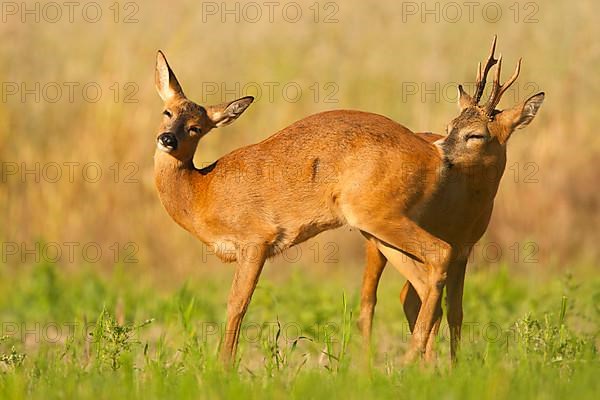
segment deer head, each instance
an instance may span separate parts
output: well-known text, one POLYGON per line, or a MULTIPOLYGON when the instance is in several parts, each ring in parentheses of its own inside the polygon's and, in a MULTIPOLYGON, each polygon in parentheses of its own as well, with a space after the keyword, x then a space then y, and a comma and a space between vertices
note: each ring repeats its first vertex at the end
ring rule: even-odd
POLYGON ((157 137, 157 150, 167 153, 182 162, 190 162, 193 158, 199 139, 214 128, 228 125, 240 116, 255 99, 251 96, 246 96, 228 103, 210 106, 205 108, 187 99, 175 75, 169 65, 163 53, 159 51, 157 55, 155 75, 155 82, 157 90, 164 103, 163 119, 160 125, 157 137))
POLYGON ((488 158, 492 163, 500 158, 505 161, 506 142, 515 129, 521 129, 527 126, 536 115, 544 99, 544 92, 537 93, 521 103, 511 108, 503 110, 496 109, 501 97, 516 80, 519 74, 521 66, 521 59, 517 64, 513 75, 504 84, 500 84, 502 57, 494 58, 497 37, 494 35, 489 55, 483 69, 480 62, 478 66, 475 91, 472 97, 465 92, 462 85, 458 85, 460 114, 450 122, 447 128, 447 136, 436 143, 442 150, 447 161, 452 165, 477 165, 488 158), (485 104, 479 104, 485 88, 487 76, 491 68, 497 63, 497 67, 490 96, 485 104))

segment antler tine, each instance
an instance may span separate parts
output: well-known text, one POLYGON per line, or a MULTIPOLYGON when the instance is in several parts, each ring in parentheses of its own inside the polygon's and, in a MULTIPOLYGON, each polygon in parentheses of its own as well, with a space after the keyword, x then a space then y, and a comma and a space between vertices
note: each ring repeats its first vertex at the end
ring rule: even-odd
POLYGON ((486 105, 486 114, 491 115, 500 101, 503 95, 508 89, 516 80, 520 73, 522 58, 518 60, 515 70, 512 76, 504 84, 500 85, 501 57, 500 55, 492 92, 488 101, 486 105))
POLYGON ((478 104, 484 91, 486 83, 487 76, 491 68, 496 64, 498 60, 494 59, 494 55, 496 47, 497 35, 494 36, 490 50, 483 72, 481 68, 481 63, 478 64, 478 72, 476 82, 476 86, 475 93, 473 98, 474 104, 478 104))
POLYGON ((499 55, 497 67, 492 85, 492 89, 488 100, 485 107, 487 111, 489 105, 493 103, 500 89, 500 81, 502 62, 502 54, 499 55))

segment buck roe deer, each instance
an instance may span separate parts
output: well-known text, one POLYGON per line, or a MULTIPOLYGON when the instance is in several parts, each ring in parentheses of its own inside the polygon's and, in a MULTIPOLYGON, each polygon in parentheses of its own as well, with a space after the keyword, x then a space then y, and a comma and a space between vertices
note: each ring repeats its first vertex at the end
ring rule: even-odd
POLYGON ((213 128, 225 126, 237 119, 253 101, 253 97, 244 97, 226 104, 204 107, 188 100, 163 54, 158 51, 156 67, 156 86, 164 104, 163 119, 158 132, 155 156, 155 181, 163 207, 179 225, 210 246, 223 261, 237 262, 227 306, 227 320, 221 356, 225 364, 234 361, 240 326, 266 259, 323 231, 346 225, 356 228, 368 239, 368 261, 363 282, 361 316, 362 333, 369 340, 377 283, 387 259, 409 280, 401 295, 413 333, 406 359, 411 360, 422 354, 429 357, 441 314, 442 289, 447 285, 448 313, 453 358, 460 333, 462 288, 466 260, 472 246, 485 231, 491 214, 493 202, 506 161, 506 143, 513 131, 530 124, 545 97, 543 93, 536 94, 517 106, 503 111, 495 109, 503 93, 518 77, 520 61, 513 76, 503 86, 499 83, 501 61, 494 59, 495 38, 484 70, 479 66, 475 95, 471 98, 460 85, 460 114, 448 125, 447 136, 418 135, 386 117, 368 112, 340 110, 319 113, 298 121, 261 142, 235 150, 202 169, 195 168, 193 158, 199 140, 213 128), (489 70, 497 61, 498 65, 489 101, 479 106, 489 70), (496 174, 478 173, 473 171, 492 171, 496 174))

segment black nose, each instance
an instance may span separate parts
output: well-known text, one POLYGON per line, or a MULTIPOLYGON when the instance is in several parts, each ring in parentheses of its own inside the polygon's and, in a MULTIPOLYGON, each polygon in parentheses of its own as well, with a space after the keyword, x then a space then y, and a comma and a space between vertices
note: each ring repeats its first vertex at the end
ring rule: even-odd
POLYGON ((175 150, 177 147, 177 140, 174 134, 170 133, 163 133, 158 136, 158 142, 164 147, 171 150, 175 150))

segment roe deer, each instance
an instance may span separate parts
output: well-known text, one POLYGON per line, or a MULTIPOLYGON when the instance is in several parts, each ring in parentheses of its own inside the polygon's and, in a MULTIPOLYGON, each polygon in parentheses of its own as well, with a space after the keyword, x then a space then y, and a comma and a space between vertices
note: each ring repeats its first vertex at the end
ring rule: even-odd
MULTIPOLYGON (((452 200, 445 209, 442 203, 438 203, 438 212, 422 219, 430 231, 448 238, 453 247, 453 257, 447 271, 445 282, 448 319, 451 339, 451 356, 454 361, 460 338, 463 314, 462 305, 463 288, 467 261, 473 247, 486 230, 491 216, 494 198, 505 167, 506 155, 506 142, 514 130, 526 127, 535 116, 544 99, 544 92, 537 94, 509 110, 499 111, 495 109, 501 97, 517 78, 520 71, 521 59, 517 64, 514 74, 504 85, 500 85, 501 57, 494 59, 497 36, 494 36, 488 58, 483 71, 478 64, 475 93, 473 97, 464 92, 462 86, 458 86, 460 115, 447 126, 447 137, 432 133, 416 133, 419 137, 443 149, 446 155, 459 144, 460 138, 467 143, 460 155, 460 164, 449 158, 454 170, 453 190, 460 190, 461 186, 473 192, 487 191, 490 195, 459 206, 459 220, 465 207, 478 207, 481 211, 478 217, 466 218, 460 223, 456 216, 443 213, 457 213, 456 203, 452 200), (489 71, 498 62, 490 99, 485 105, 479 105, 489 71), (478 148, 468 141, 475 138, 483 142, 475 144, 478 148), (489 162, 483 162, 483 157, 491 157, 489 162), (448 232, 442 235, 434 232, 448 232), (439 210, 445 210, 440 215, 439 210)), ((370 343, 372 321, 377 298, 376 293, 379 280, 388 260, 377 244, 376 240, 368 240, 366 244, 366 266, 363 276, 359 325, 367 350, 370 343)), ((399 295, 412 333, 415 328, 421 307, 428 294, 427 289, 419 288, 408 279, 399 295)), ((434 359, 433 345, 441 320, 441 303, 436 306, 434 322, 426 344, 425 355, 427 359, 434 359)), ((400 259, 396 257, 389 260, 397 264, 406 263, 413 264, 402 268, 428 268, 422 261, 407 257, 400 259)), ((447 192, 447 199, 455 196, 447 192)), ((451 180, 449 174, 446 179, 451 180)))
MULTIPOLYGON (((364 333, 370 325, 375 288, 386 258, 408 279, 412 288, 404 298, 419 298, 411 319, 413 334, 407 361, 425 353, 430 336, 434 336, 441 313, 440 301, 443 288, 448 283, 448 296, 452 305, 460 302, 464 269, 469 246, 484 233, 505 162, 506 142, 514 129, 526 126, 536 114, 544 98, 544 93, 536 94, 517 106, 504 111, 494 110, 501 96, 517 77, 519 68, 506 85, 499 85, 500 61, 490 100, 483 106, 479 105, 487 74, 496 61, 493 57, 495 41, 484 71, 479 70, 476 93, 472 98, 460 87, 460 115, 449 124, 447 136, 434 142, 381 115, 358 111, 338 110, 319 113, 296 122, 261 142, 235 150, 202 169, 194 168, 193 159, 199 139, 212 129, 234 122, 253 101, 253 97, 244 97, 229 103, 205 107, 188 100, 161 51, 157 53, 156 86, 164 104, 163 119, 158 132, 155 156, 155 181, 163 207, 176 222, 214 250, 222 260, 237 263, 227 305, 227 320, 221 357, 228 364, 234 361, 241 323, 266 259, 323 231, 346 225, 356 228, 369 240, 370 263, 362 292, 369 294, 361 315, 364 333), (473 174, 473 169, 499 171, 492 180, 488 174, 473 174)), ((453 354, 460 329, 460 306, 449 309, 453 354)))

